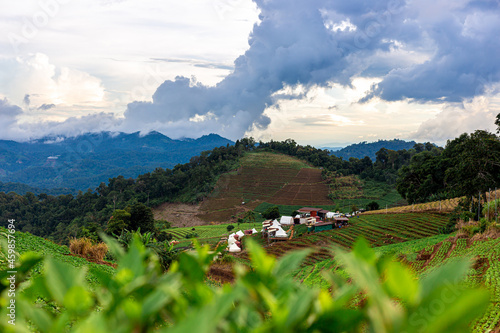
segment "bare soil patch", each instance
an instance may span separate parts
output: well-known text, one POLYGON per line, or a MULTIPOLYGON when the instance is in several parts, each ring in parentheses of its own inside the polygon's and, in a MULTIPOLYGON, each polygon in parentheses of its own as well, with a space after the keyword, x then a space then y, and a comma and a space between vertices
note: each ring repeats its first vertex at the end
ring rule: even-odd
POLYGON ((154 217, 157 220, 166 220, 172 223, 172 226, 179 227, 188 227, 201 225, 208 224, 197 216, 200 212, 200 205, 189 204, 179 203, 165 203, 153 209, 154 217))

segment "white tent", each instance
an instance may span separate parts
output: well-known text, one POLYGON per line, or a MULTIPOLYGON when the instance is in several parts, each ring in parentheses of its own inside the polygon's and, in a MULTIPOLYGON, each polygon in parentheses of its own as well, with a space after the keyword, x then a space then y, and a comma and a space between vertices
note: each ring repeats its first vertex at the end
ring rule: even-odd
POLYGON ((280 227, 281 225, 276 219, 274 220, 273 221, 272 227, 280 227))
POLYGON ((252 232, 254 234, 259 232, 254 228, 253 227, 252 232))
POLYGON ((240 229, 236 234, 241 238, 241 237, 245 236, 244 231, 243 233, 240 229))
POLYGON ((280 220, 280 224, 283 225, 290 225, 294 223, 293 218, 290 216, 282 216, 280 220))
POLYGON ((281 227, 276 231, 275 236, 276 237, 282 237, 284 238, 289 236, 287 234, 281 227))
POLYGON ((229 246, 235 243, 236 241, 234 237, 232 236, 231 235, 228 239, 228 244, 229 246))
POLYGON ((326 218, 333 218, 335 215, 335 213, 333 212, 329 212, 326 214, 326 218))
POLYGON ((229 249, 229 252, 233 253, 237 252, 241 252, 241 249, 234 243, 230 245, 228 251, 229 249))

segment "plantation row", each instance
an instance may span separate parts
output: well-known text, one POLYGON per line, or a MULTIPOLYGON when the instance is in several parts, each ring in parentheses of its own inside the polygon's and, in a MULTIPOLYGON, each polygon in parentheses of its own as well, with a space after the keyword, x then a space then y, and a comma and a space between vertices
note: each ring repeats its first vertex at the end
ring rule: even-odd
POLYGON ((478 319, 474 325, 473 332, 488 332, 500 328, 500 239, 473 241, 461 238, 455 239, 451 238, 443 242, 427 248, 425 254, 429 254, 432 256, 427 260, 409 261, 415 271, 421 275, 427 275, 438 267, 451 260, 468 257, 473 259, 473 265, 468 274, 464 284, 465 287, 475 287, 479 285, 484 285, 490 293, 490 305, 484 316, 478 319), (424 263, 415 264, 420 261, 424 263))
MULTIPOLYGON (((433 236, 396 244, 387 245, 375 248, 376 252, 380 255, 393 255, 395 259, 401 260, 411 267, 417 276, 422 277, 427 276, 439 267, 450 261, 472 258, 472 265, 462 285, 465 289, 484 285, 490 293, 490 304, 485 314, 472 324, 472 332, 498 332, 500 328, 500 239, 477 241, 446 235, 433 236)), ((329 288, 329 283, 324 277, 324 271, 333 271, 348 278, 347 274, 340 268, 338 262, 330 257, 303 267, 294 272, 294 278, 308 285, 314 285, 329 288)), ((341 246, 345 246, 349 243, 345 237, 341 246)))
POLYGON ((394 243, 398 243, 416 239, 426 238, 437 234, 439 228, 445 225, 449 221, 445 215, 430 213, 417 213, 401 215, 397 214, 377 215, 369 215, 358 218, 351 218, 349 227, 316 233, 306 234, 301 237, 284 242, 276 243, 265 249, 268 253, 278 257, 294 249, 307 248, 311 248, 316 251, 308 257, 306 264, 310 264, 327 259, 330 255, 327 248, 332 245, 337 245, 346 248, 350 248, 354 243, 358 237, 362 236, 368 240, 372 246, 381 246, 394 243))
POLYGON ((167 229, 163 230, 173 235, 173 240, 181 240, 186 239, 186 235, 192 234, 196 234, 196 236, 190 238, 198 238, 201 240, 205 238, 209 238, 220 237, 224 235, 228 235, 227 225, 233 225, 234 229, 230 232, 235 232, 239 230, 247 230, 255 228, 260 231, 262 227, 262 223, 243 223, 239 225, 237 224, 204 225, 204 226, 177 228, 167 229))

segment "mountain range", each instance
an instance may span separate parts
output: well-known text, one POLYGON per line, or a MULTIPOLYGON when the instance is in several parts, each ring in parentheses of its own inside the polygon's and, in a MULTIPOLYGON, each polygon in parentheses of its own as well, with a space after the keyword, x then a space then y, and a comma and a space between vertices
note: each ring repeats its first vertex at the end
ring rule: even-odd
POLYGON ((102 132, 85 134, 74 137, 47 137, 27 142, 19 142, 4 140, 0 140, 0 189, 23 189, 15 183, 29 185, 33 191, 38 192, 37 188, 52 190, 57 189, 58 193, 73 193, 78 190, 95 189, 99 184, 119 175, 134 178, 141 174, 152 171, 157 167, 166 168, 171 168, 178 164, 189 162, 190 158, 213 148, 235 143, 216 134, 205 135, 197 139, 188 139, 174 140, 158 132, 151 132, 143 136, 138 132, 129 134, 123 133, 102 132))
POLYGON ((361 159, 367 156, 373 161, 377 160, 376 159, 376 154, 380 149, 384 148, 395 151, 405 149, 407 150, 413 148, 416 143, 415 141, 407 141, 396 139, 391 140, 379 140, 375 142, 367 143, 366 141, 361 143, 353 144, 339 150, 331 150, 331 154, 336 156, 341 157, 345 160, 349 160, 350 157, 361 159))

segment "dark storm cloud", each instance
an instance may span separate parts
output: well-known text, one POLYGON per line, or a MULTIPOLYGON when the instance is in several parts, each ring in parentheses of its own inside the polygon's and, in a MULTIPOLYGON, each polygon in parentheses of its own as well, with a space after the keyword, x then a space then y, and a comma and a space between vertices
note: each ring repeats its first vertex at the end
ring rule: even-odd
MULTIPOLYGON (((197 116, 213 115, 212 124, 220 129, 231 128, 231 133, 238 137, 253 127, 265 128, 271 120, 262 113, 266 108, 274 104, 277 97, 284 99, 285 95, 271 96, 276 92, 287 86, 301 85, 306 89, 315 86, 325 86, 335 82, 346 85, 350 84, 351 77, 360 71, 360 65, 350 55, 369 53, 376 49, 388 49, 390 43, 383 40, 382 30, 387 30, 389 25, 396 19, 385 1, 376 1, 371 3, 359 2, 348 5, 343 2, 319 1, 259 1, 257 3, 261 11, 260 18, 261 22, 255 25, 249 39, 250 48, 234 62, 234 71, 214 87, 205 86, 182 77, 164 82, 153 95, 153 102, 134 102, 129 105, 125 114, 124 127, 140 126, 152 123, 186 122, 197 116), (385 20, 376 35, 371 35, 360 45, 356 44, 357 31, 334 31, 325 23, 332 13, 342 19, 351 19, 353 23, 376 22, 378 16, 385 20)), ((398 3, 394 10, 403 4, 398 3)))

